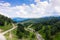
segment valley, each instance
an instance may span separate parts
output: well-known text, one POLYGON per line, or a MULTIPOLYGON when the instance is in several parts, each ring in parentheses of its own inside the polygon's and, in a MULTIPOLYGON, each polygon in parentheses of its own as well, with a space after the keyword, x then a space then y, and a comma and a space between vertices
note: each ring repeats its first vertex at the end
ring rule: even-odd
POLYGON ((41 18, 31 19, 25 20, 21 22, 20 21, 18 22, 14 21, 14 20, 9 18, 2 15, 1 14, 0 21, 0 40, 60 40, 60 17, 47 17, 41 18), (1 18, 2 16, 3 18, 4 19, 1 18))

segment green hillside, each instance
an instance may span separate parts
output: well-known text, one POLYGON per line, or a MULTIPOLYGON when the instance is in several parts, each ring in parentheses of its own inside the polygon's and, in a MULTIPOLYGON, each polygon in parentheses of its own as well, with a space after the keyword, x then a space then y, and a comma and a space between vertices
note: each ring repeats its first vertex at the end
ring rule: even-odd
POLYGON ((52 20, 52 21, 55 20, 60 20, 60 16, 56 17, 52 16, 48 17, 46 17, 40 18, 32 18, 28 20, 21 22, 24 23, 41 23, 46 22, 52 20))
POLYGON ((0 28, 1 32, 5 31, 11 28, 12 28, 12 24, 10 23, 14 22, 9 18, 5 16, 0 14, 0 28))
POLYGON ((44 17, 46 18, 41 18, 26 20, 28 21, 22 22, 25 26, 27 26, 33 24, 30 28, 32 28, 36 31, 34 32, 39 32, 45 40, 60 40, 60 17, 44 17))
MULTIPOLYGON (((60 40, 60 17, 46 17, 42 18, 38 18, 26 20, 22 22, 18 23, 14 23, 17 25, 14 25, 18 27, 16 28, 10 32, 9 32, 6 34, 5 35, 6 39, 9 40, 10 40, 10 36, 9 38, 10 34, 12 38, 11 40, 21 40, 19 39, 24 40, 37 40, 36 32, 37 33, 38 33, 43 36, 41 37, 46 40, 60 40)), ((0 28, 2 31, 2 32, 12 28, 12 25, 13 21, 9 18, 2 15, 1 14, 0 21, 0 28)), ((39 37, 39 36, 38 35, 38 37, 39 37)))

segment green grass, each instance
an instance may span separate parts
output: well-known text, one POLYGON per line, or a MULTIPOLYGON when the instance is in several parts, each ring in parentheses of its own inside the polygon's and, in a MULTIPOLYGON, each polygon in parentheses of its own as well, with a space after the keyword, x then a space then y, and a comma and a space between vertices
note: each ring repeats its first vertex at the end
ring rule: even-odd
POLYGON ((53 40, 60 40, 60 32, 58 33, 54 36, 53 40))
MULTIPOLYGON (((27 38, 24 36, 23 35, 22 40, 37 40, 35 34, 31 32, 29 33, 31 34, 27 35, 28 37, 27 38), (33 36, 34 36, 34 37, 33 38, 33 36)), ((18 36, 16 34, 17 29, 13 29, 15 30, 11 31, 12 36, 12 40, 19 40, 18 36)), ((5 34, 5 36, 7 40, 11 40, 11 38, 9 36, 10 33, 6 33, 8 34, 5 34)))
POLYGON ((17 31, 15 28, 12 32, 11 30, 12 38, 9 37, 10 33, 5 34, 6 39, 9 40, 18 40, 18 38, 16 34, 16 30, 17 31))
POLYGON ((10 24, 4 26, 0 26, 0 29, 4 30, 1 32, 3 32, 12 28, 12 25, 10 24))
POLYGON ((45 35, 42 30, 40 30, 38 31, 41 36, 42 34, 42 36, 45 40, 45 35))
MULTIPOLYGON (((56 33, 53 37, 52 35, 53 39, 54 40, 60 40, 60 32, 58 33, 56 33)), ((43 34, 44 26, 42 29, 38 31, 39 33, 40 34, 41 34, 44 39, 46 39, 45 34, 44 32, 43 34)))
POLYGON ((43 31, 45 28, 46 27, 42 27, 42 29, 38 31, 40 33, 38 34, 42 34, 41 35, 45 40, 45 33, 43 33, 43 31))

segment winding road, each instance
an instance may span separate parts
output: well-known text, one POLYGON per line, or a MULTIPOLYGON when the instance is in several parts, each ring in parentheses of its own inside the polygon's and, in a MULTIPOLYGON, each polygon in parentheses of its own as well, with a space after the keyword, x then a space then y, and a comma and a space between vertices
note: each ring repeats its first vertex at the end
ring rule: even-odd
MULTIPOLYGON (((33 25, 32 24, 28 26, 29 27, 24 30, 29 30, 30 32, 34 32, 37 38, 37 40, 44 40, 41 35, 37 32, 34 31, 36 30, 34 30, 31 28, 29 28, 33 25)), ((0 40, 6 40, 6 39, 4 35, 5 34, 15 29, 16 28, 18 27, 16 26, 13 24, 12 23, 13 26, 14 27, 4 32, 0 33, 0 40)))
POLYGON ((12 23, 13 26, 14 27, 4 32, 0 33, 0 40, 6 40, 5 36, 3 35, 15 29, 17 26, 16 26, 13 24, 12 23))
POLYGON ((27 29, 25 29, 31 32, 34 32, 36 36, 37 40, 44 40, 41 35, 37 32, 35 32, 35 30, 29 27, 33 26, 31 25, 33 24, 29 25, 27 29))
POLYGON ((37 39, 38 40, 44 40, 41 35, 37 32, 35 32, 37 39))
POLYGON ((0 40, 6 40, 6 39, 4 35, 0 33, 0 40))

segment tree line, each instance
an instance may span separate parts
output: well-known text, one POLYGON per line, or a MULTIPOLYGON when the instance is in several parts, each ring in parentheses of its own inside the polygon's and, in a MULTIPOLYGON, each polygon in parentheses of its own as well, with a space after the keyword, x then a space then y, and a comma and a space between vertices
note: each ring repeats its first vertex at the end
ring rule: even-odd
POLYGON ((4 26, 6 22, 8 24, 13 22, 13 20, 12 19, 0 14, 0 26, 4 26))

